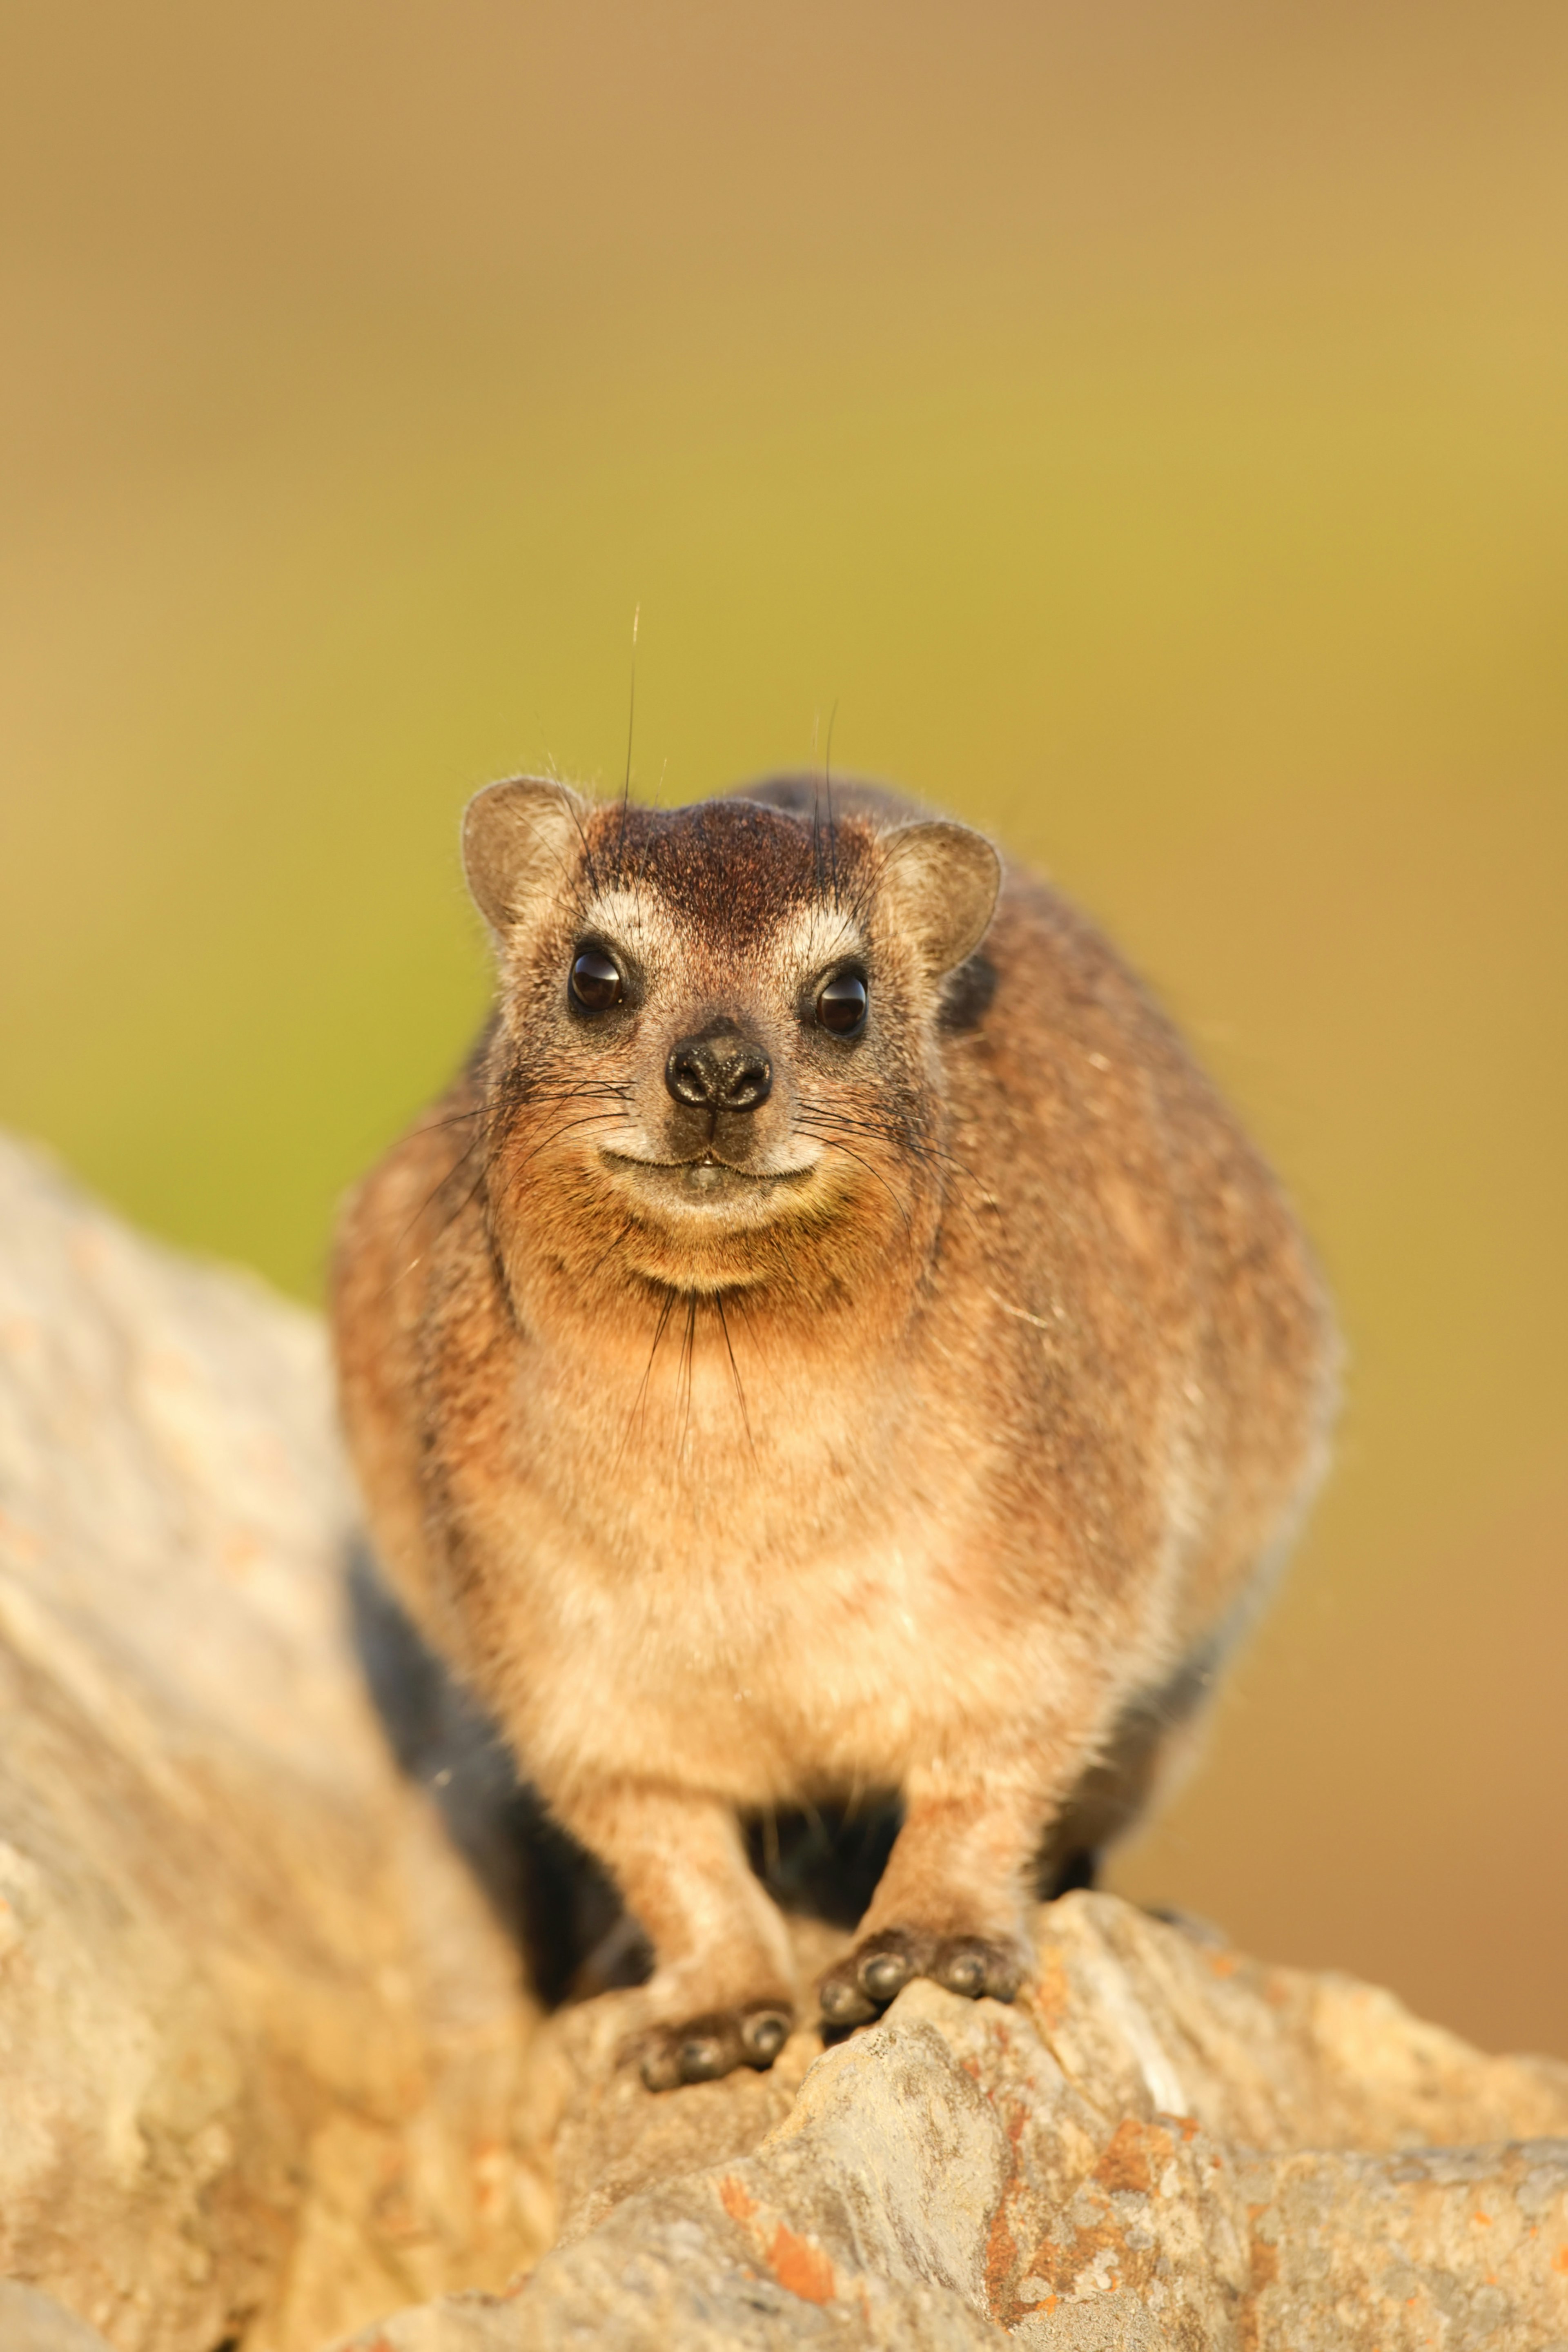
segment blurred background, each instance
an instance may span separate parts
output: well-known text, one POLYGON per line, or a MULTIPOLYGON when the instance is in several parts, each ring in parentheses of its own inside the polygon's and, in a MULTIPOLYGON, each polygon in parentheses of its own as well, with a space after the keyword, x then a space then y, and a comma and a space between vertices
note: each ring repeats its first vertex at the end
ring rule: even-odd
POLYGON ((1365 1973, 1483 2042, 1568 2051, 1568 14, 1551 5, 1198 0, 5 0, 0 11, 0 1121, 37 1137, 143 1225, 317 1298, 335 1197, 446 1075, 477 1023, 487 982, 456 859, 457 811, 476 784, 527 766, 619 786, 634 607, 641 606, 635 784, 671 801, 817 753, 915 787, 1040 862, 1110 925, 1246 1111, 1301 1204, 1342 1301, 1352 1365, 1338 1465, 1281 1602, 1226 1696, 1203 1771, 1116 1872, 1124 1889, 1206 1913, 1265 1956, 1365 1973))

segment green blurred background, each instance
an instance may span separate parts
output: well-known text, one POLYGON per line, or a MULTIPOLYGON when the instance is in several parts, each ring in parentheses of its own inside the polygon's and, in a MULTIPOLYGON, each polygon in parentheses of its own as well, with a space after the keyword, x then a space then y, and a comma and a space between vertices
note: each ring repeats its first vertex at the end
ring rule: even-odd
POLYGON ((811 754, 835 709, 834 766, 889 774, 994 829, 1102 915, 1163 992, 1285 1171, 1332 1272, 1352 1351, 1340 1462, 1285 1597, 1225 1700, 1204 1770, 1117 1874, 1126 1888, 1208 1913, 1267 1955, 1366 1972, 1484 2042, 1568 2049, 1568 15, 1559 6, 1024 0, 678 5, 5 0, 0 82, 5 362, 0 373, 0 1120, 39 1136, 137 1220, 316 1297, 335 1196, 443 1076, 474 1026, 486 982, 455 859, 456 813, 471 787, 519 766, 619 782, 633 607, 641 604, 637 782, 673 800, 811 754))

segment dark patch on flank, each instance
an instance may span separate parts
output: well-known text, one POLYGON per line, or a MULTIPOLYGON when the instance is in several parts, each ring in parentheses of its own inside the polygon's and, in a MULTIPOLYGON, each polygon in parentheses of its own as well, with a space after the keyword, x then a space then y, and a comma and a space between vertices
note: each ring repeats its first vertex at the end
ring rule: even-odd
POLYGON ((943 992, 939 1016, 941 1028, 947 1034, 962 1034, 980 1027, 995 994, 999 977, 996 968, 982 951, 977 951, 948 976, 943 992))

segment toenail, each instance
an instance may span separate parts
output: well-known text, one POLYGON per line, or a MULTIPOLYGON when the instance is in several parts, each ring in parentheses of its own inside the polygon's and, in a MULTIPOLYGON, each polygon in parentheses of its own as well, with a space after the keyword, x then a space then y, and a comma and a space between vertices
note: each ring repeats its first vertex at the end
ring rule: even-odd
POLYGON ((764 2015, 749 2020, 743 2030, 743 2039, 750 2053, 765 2063, 774 2059, 787 2038, 788 2028, 785 2021, 777 2015, 764 2015))
POLYGON ((688 2038, 681 2046, 680 2063, 682 2076, 689 2082, 714 2079, 724 2071, 722 2051, 717 2036, 688 2038))
POLYGON ((847 2024, 864 2021, 874 2013, 873 2005, 855 1983, 846 1979, 832 1979, 820 1988, 819 2000, 823 2014, 831 2023, 847 2024))
POLYGON ((873 2000, 883 2002, 889 2001, 902 1988, 910 1974, 910 1964, 897 1953, 879 1953, 872 1956, 862 1963, 859 1972, 861 1983, 873 2000))
POLYGON ((651 2092, 670 2090, 679 2085, 682 2078, 681 2070, 673 2052, 667 2047, 659 2047, 647 2052, 642 2058, 639 2070, 644 2085, 651 2092))

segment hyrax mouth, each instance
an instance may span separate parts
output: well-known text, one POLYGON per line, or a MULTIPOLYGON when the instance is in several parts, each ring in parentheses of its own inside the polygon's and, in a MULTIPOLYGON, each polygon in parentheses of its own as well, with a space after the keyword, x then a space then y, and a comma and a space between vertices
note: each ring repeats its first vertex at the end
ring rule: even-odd
POLYGON ((605 1149, 601 1156, 614 1176, 637 1194, 655 1205, 676 1213, 699 1213, 737 1210, 752 1214, 770 1210, 809 1181, 814 1170, 809 1166, 775 1171, 748 1171, 708 1153, 689 1159, 661 1161, 605 1149))

